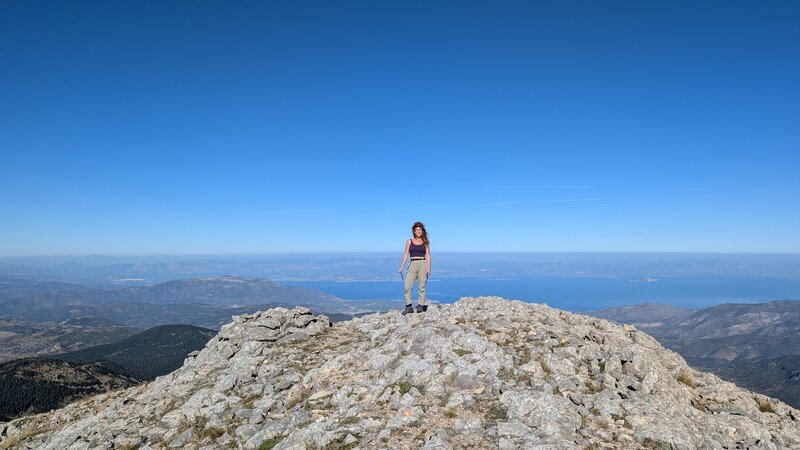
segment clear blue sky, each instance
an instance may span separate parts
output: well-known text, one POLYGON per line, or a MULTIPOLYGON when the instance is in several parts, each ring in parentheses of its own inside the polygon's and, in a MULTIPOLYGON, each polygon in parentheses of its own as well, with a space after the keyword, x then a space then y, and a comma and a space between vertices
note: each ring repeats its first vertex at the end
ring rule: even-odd
POLYGON ((401 250, 415 220, 426 222, 435 251, 647 251, 800 252, 800 1, 647 1, 423 1, 215 2, 197 1, 22 1, 0 2, 0 256, 66 254, 159 254, 401 250))

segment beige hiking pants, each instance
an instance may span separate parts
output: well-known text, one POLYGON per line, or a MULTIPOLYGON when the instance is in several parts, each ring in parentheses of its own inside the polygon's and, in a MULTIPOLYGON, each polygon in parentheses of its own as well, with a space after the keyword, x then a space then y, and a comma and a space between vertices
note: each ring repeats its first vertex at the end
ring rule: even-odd
POLYGON ((418 288, 419 296, 417 304, 424 305, 426 301, 426 288, 427 278, 426 274, 427 270, 427 264, 426 260, 412 260, 406 273, 405 284, 405 304, 408 305, 412 304, 412 290, 415 280, 419 282, 418 288))

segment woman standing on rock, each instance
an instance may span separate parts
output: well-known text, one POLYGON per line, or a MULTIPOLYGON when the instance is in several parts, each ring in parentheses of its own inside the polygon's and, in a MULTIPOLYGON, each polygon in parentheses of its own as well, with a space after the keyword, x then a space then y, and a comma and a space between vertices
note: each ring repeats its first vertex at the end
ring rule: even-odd
POLYGON ((403 269, 405 265, 407 258, 410 257, 410 262, 405 279, 405 308, 402 313, 403 315, 414 312, 411 293, 413 288, 414 282, 418 280, 418 290, 419 294, 416 312, 419 313, 427 311, 426 298, 426 283, 431 271, 430 244, 423 222, 416 222, 412 227, 412 238, 407 240, 404 251, 401 265, 398 271, 402 276, 403 269))

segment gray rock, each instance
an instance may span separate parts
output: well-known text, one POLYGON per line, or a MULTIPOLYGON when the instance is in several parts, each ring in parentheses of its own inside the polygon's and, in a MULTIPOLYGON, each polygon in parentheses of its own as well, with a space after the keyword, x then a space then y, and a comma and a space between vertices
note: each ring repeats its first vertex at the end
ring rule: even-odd
POLYGON ((179 448, 187 446, 191 439, 193 435, 193 430, 190 428, 179 434, 169 442, 169 447, 174 448, 179 448))
POLYGON ((253 341, 270 342, 278 340, 279 331, 265 327, 250 327, 243 335, 243 339, 253 341))
POLYGON ((306 341, 310 339, 310 335, 302 331, 298 330, 297 331, 287 335, 277 340, 277 345, 286 345, 306 341))
POLYGON ((276 330, 280 329, 281 323, 280 321, 274 318, 270 317, 265 317, 260 320, 258 324, 260 327, 264 327, 269 329, 276 330))
POLYGON ((541 438, 550 442, 554 440, 568 440, 572 439, 576 431, 581 425, 581 417, 570 401, 564 397, 549 395, 542 392, 522 392, 512 391, 501 394, 500 403, 508 410, 508 417, 510 421, 517 420, 523 424, 535 429, 535 433, 541 438))
POLYGON ((438 435, 436 435, 429 439, 422 448, 422 450, 452 450, 453 448, 446 439, 438 435))

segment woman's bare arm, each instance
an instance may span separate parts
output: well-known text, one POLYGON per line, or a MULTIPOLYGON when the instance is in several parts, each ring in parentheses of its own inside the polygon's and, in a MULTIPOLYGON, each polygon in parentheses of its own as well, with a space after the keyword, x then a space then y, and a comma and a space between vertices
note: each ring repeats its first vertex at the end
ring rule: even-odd
POLYGON ((430 275, 431 271, 431 262, 430 245, 426 245, 426 254, 427 268, 426 277, 430 275))
POLYGON ((399 273, 402 273, 402 271, 405 265, 409 251, 410 246, 411 242, 411 239, 409 239, 406 244, 402 259, 401 265, 398 270, 399 273))

